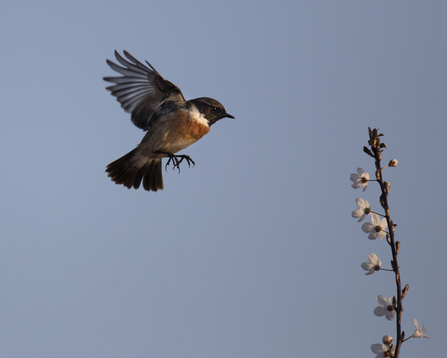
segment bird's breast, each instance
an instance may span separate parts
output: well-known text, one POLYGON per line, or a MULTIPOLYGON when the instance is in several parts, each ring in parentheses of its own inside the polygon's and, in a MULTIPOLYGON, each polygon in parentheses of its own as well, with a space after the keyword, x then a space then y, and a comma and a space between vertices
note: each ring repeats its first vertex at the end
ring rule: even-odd
POLYGON ((163 145, 162 146, 164 151, 175 153, 191 145, 208 133, 210 129, 207 121, 199 111, 182 110, 171 114, 165 117, 165 122, 168 129, 164 133, 163 145))

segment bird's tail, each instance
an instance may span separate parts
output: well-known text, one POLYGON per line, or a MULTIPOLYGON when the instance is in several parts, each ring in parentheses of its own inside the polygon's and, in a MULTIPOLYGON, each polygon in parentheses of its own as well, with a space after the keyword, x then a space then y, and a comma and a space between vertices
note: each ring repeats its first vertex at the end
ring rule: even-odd
POLYGON ((137 148, 108 165, 106 171, 111 179, 117 184, 122 184, 129 189, 133 187, 137 190, 143 181, 143 188, 148 191, 152 191, 163 190, 162 166, 161 159, 155 159, 141 166, 136 166, 133 159, 137 152, 137 148))

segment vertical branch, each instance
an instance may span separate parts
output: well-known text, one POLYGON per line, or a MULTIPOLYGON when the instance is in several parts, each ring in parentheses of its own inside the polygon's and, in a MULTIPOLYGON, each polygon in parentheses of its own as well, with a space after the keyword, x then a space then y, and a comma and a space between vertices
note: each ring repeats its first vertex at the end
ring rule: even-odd
POLYGON ((401 332, 402 298, 403 299, 398 261, 397 259, 399 243, 396 244, 394 236, 395 227, 390 217, 390 213, 389 209, 388 200, 389 184, 383 181, 382 175, 381 158, 381 148, 385 147, 384 143, 380 143, 380 137, 383 134, 378 134, 376 129, 370 131, 370 139, 369 143, 375 159, 376 173, 376 177, 381 189, 380 203, 385 212, 385 215, 389 230, 389 236, 387 236, 387 241, 391 247, 392 257, 391 265, 394 272, 397 289, 397 301, 395 305, 396 315, 396 325, 397 337, 394 355, 395 358, 399 357, 401 345, 404 338, 401 332))

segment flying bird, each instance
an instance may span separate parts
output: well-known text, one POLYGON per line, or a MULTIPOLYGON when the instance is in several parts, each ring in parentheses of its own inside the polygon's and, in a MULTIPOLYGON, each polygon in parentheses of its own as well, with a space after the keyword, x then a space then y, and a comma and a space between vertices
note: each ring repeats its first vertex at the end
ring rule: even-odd
POLYGON ((103 77, 105 81, 115 83, 107 88, 127 113, 131 113, 131 120, 135 126, 147 132, 139 145, 132 151, 108 165, 106 171, 111 180, 128 188, 139 189, 141 181, 145 190, 155 192, 164 188, 162 174, 162 158, 169 158, 166 167, 172 162, 174 167, 179 168, 180 163, 184 160, 189 164, 196 164, 188 155, 174 155, 192 144, 209 132, 211 125, 223 118, 235 118, 228 114, 222 104, 213 98, 202 97, 186 101, 180 89, 171 82, 163 78, 150 63, 146 61, 147 66, 134 58, 134 57, 124 50, 125 59, 115 50, 115 58, 122 66, 107 59, 107 64, 115 71, 122 75, 117 77, 103 77))

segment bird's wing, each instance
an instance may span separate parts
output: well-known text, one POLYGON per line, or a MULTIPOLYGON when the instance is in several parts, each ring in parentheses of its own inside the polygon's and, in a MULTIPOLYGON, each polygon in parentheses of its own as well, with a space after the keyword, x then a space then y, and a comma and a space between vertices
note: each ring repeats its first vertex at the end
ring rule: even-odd
POLYGON ((146 61, 148 67, 137 60, 125 50, 124 54, 128 59, 123 58, 116 50, 115 55, 117 60, 124 68, 107 59, 107 64, 114 70, 123 75, 119 77, 103 77, 105 81, 114 83, 115 84, 106 88, 115 97, 125 111, 132 114, 131 119, 134 124, 139 128, 146 130, 151 126, 154 114, 157 108, 169 97, 185 102, 185 100, 179 88, 169 81, 165 80, 155 69, 155 68, 146 61))

